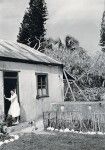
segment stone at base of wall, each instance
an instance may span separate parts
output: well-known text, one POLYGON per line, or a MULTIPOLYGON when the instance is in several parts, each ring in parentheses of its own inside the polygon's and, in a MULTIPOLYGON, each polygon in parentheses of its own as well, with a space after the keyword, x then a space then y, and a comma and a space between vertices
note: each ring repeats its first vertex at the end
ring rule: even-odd
POLYGON ((44 129, 43 119, 38 119, 40 120, 36 121, 36 128, 38 128, 38 131, 43 131, 44 129))

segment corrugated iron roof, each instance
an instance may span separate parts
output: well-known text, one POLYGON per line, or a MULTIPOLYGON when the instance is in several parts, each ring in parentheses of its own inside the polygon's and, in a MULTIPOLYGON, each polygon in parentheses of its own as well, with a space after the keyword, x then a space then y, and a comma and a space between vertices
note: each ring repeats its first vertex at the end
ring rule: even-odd
POLYGON ((40 52, 34 49, 29 47, 29 46, 19 43, 15 42, 9 42, 2 40, 0 40, 0 60, 11 61, 22 62, 37 63, 42 64, 61 65, 63 64, 59 62, 40 52))

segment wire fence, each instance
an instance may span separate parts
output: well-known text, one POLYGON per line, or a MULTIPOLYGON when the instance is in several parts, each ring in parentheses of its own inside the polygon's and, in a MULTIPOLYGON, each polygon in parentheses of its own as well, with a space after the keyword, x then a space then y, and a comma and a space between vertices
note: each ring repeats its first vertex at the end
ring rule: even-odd
POLYGON ((89 132, 87 131, 94 132, 103 132, 104 134, 105 130, 105 113, 92 113, 86 116, 84 116, 84 114, 80 112, 76 111, 71 111, 73 112, 68 111, 64 112, 54 111, 50 111, 52 112, 44 112, 43 115, 43 119, 45 131, 48 127, 53 127, 55 129, 64 129, 68 128, 70 130, 78 131, 89 132))

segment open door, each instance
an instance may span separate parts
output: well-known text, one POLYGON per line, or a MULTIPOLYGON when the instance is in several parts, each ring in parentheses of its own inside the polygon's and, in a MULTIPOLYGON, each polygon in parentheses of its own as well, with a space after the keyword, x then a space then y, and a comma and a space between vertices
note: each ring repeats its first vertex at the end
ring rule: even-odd
MULTIPOLYGON (((12 72, 14 71, 9 72, 11 71, 7 71, 5 72, 4 73, 4 77, 3 75, 4 79, 4 94, 6 97, 10 97, 11 96, 10 92, 12 89, 16 89, 16 92, 18 96, 18 100, 19 98, 19 94, 18 79, 18 72, 12 72)), ((4 107, 5 117, 7 117, 9 108, 10 108, 11 102, 10 102, 4 98, 4 107)))

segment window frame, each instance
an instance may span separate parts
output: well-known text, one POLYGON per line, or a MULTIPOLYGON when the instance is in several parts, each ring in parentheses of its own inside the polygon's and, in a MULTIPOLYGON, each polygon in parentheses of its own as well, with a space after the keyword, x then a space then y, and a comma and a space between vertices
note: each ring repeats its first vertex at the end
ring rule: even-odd
MULTIPOLYGON (((48 80, 48 73, 35 73, 36 77, 36 84, 37 92, 36 99, 42 98, 49 97, 49 93, 48 80), (46 95, 41 95, 41 97, 38 93, 38 78, 39 74, 41 76, 45 75, 46 77, 46 88, 47 86, 46 91, 46 95)), ((41 91, 42 93, 42 88, 41 91)))

